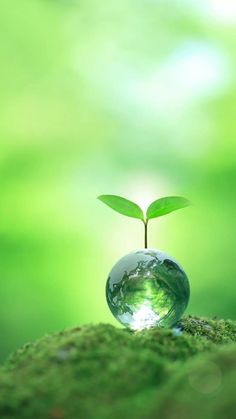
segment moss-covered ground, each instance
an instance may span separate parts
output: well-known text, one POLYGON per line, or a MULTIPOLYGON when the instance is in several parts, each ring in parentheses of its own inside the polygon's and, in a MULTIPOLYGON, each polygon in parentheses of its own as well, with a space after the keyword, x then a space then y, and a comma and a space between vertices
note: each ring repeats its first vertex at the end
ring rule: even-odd
POLYGON ((186 317, 173 329, 155 328, 135 333, 104 324, 93 326, 83 326, 47 336, 20 349, 10 357, 0 370, 0 418, 35 419, 133 419, 233 419, 236 415, 236 322, 213 319, 205 319, 194 317, 186 317))

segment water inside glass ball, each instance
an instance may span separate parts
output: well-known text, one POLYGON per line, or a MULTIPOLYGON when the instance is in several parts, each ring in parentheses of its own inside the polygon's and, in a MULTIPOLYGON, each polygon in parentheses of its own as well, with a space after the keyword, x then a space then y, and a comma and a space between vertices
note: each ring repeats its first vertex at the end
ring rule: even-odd
POLYGON ((120 259, 113 267, 108 277, 106 287, 106 296, 109 307, 116 319, 125 326, 133 330, 139 330, 156 326, 171 327, 181 318, 187 306, 190 293, 188 278, 179 264, 171 257, 160 251, 153 249, 142 249, 129 254, 120 259))

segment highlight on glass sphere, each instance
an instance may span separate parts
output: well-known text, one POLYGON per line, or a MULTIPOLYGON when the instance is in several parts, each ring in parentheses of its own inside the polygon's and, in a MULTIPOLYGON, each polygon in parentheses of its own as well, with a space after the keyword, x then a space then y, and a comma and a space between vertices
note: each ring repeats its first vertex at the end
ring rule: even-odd
POLYGON ((186 198, 174 196, 166 197, 158 199, 151 203, 148 208, 145 216, 142 210, 136 203, 116 195, 102 195, 97 198, 113 209, 122 214, 131 217, 140 219, 144 225, 144 248, 128 254, 121 258, 113 267, 108 277, 106 285, 106 296, 108 305, 115 318, 121 323, 132 330, 140 330, 156 326, 171 327, 175 325, 181 318, 187 306, 189 299, 190 291, 188 278, 182 268, 175 259, 158 250, 148 248, 147 226, 150 219, 159 217, 179 209, 189 206, 190 202, 186 198))

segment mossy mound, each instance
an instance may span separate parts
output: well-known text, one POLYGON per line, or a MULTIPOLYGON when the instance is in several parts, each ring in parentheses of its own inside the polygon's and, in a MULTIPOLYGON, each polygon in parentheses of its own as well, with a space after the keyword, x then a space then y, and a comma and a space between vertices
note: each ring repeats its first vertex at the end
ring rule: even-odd
POLYGON ((236 403, 234 394, 236 383, 236 321, 210 320, 193 317, 184 318, 174 329, 155 328, 139 332, 133 333, 123 329, 117 329, 110 325, 84 326, 48 336, 34 343, 26 345, 11 356, 0 371, 0 418, 36 419, 116 419, 121 418, 152 419, 160 417, 167 419, 234 418, 236 403))

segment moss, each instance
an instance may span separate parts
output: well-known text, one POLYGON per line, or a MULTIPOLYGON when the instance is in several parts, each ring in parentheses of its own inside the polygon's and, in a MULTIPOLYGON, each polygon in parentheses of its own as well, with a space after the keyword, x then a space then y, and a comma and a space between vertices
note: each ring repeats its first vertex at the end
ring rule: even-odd
POLYGON ((152 417, 157 413, 165 418, 176 418, 176 415, 182 419, 222 419, 233 419, 235 415, 236 402, 235 401, 235 393, 236 379, 235 375, 236 369, 236 346, 229 345, 228 347, 220 348, 210 355, 206 354, 197 357, 190 362, 186 362, 181 368, 162 390, 159 406, 156 409, 155 399, 149 400, 149 408, 150 406, 149 416, 152 417))
POLYGON ((206 418, 228 418, 235 406, 234 396, 236 357, 236 322, 213 319, 209 320, 195 317, 186 317, 173 329, 165 329, 155 328, 140 332, 133 333, 123 329, 117 329, 110 325, 83 326, 47 336, 16 351, 0 370, 0 417, 6 419, 10 418, 93 419, 124 418, 151 419, 162 415, 165 419, 206 418), (204 411, 199 413, 200 406, 204 411))

